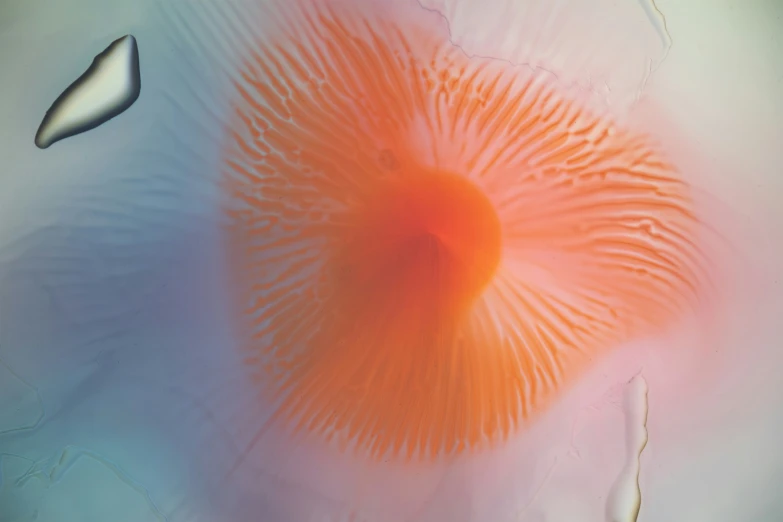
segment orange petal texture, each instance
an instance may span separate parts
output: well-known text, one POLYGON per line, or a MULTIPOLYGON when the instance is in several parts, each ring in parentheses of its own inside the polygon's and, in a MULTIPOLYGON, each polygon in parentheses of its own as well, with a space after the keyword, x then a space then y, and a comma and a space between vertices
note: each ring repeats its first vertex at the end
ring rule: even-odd
POLYGON ((232 116, 226 128, 222 165, 229 220, 227 247, 247 369, 294 433, 313 435, 376 459, 435 460, 498 444, 520 430, 587 367, 622 342, 663 331, 698 301, 706 282, 707 264, 699 245, 699 225, 689 185, 649 138, 631 131, 560 87, 553 76, 496 60, 467 56, 438 32, 390 10, 358 10, 307 2, 288 6, 275 36, 260 36, 243 50, 231 95, 232 116))

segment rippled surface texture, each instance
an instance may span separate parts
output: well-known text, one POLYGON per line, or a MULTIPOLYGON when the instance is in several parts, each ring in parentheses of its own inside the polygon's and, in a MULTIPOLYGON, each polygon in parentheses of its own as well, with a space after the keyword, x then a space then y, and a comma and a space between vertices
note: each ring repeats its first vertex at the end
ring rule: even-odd
POLYGON ((71 5, 14 1, 0 8, 0 147, 5 167, 0 176, 0 521, 537 522, 777 521, 783 514, 777 491, 783 480, 783 457, 775 441, 783 416, 775 369, 781 358, 779 261, 783 249, 779 144, 783 107, 773 94, 783 72, 779 31, 783 10, 773 2, 743 4, 651 1, 371 0, 147 0, 117 4, 80 0, 71 5))

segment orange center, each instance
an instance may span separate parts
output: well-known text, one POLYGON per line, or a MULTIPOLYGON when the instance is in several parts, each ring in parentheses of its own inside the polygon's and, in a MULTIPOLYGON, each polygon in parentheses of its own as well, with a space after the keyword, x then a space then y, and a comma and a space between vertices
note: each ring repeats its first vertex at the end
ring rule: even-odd
POLYGON ((349 294, 362 295, 364 304, 388 303, 398 310, 416 313, 420 318, 449 315, 466 310, 491 279, 499 263, 501 244, 500 222, 492 204, 485 194, 466 178, 454 174, 435 171, 421 171, 391 181, 380 189, 378 196, 357 216, 355 231, 339 264, 350 272, 345 282, 349 294))

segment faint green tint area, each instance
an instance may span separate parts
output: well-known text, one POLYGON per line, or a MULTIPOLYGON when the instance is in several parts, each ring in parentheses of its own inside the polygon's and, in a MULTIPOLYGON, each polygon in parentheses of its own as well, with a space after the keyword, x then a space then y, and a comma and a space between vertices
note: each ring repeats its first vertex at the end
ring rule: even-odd
POLYGON ((135 482, 115 464, 99 454, 78 447, 65 447, 61 453, 43 461, 35 461, 15 455, 5 454, 0 461, 3 472, 16 478, 8 483, 0 485, 0 502, 6 506, 1 520, 36 521, 76 520, 97 521, 118 520, 118 513, 122 513, 120 520, 151 521, 163 521, 167 519, 154 504, 149 493, 142 485, 135 482))

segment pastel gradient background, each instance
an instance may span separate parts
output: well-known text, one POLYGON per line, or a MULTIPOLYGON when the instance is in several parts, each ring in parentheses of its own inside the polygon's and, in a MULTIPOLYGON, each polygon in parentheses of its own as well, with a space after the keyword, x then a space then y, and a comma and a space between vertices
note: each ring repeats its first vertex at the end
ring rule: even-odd
POLYGON ((470 56, 550 70, 586 103, 598 104, 629 126, 654 135, 708 202, 711 222, 732 239, 737 258, 716 260, 736 271, 720 282, 731 288, 722 320, 711 324, 708 343, 688 329, 624 343, 589 369, 524 430, 489 449, 439 463, 374 462, 287 437, 247 376, 231 311, 230 282, 222 247, 219 175, 224 147, 220 122, 227 120, 230 85, 224 72, 237 67, 237 52, 253 33, 275 32, 263 1, 100 0, 3 0, 0 11, 0 521, 333 522, 569 522, 618 521, 607 507, 616 479, 635 457, 628 439, 634 425, 628 380, 641 372, 647 384, 649 440, 640 458, 641 522, 774 522, 783 519, 783 450, 779 444, 783 421, 783 285, 780 266, 783 253, 783 101, 783 3, 775 1, 658 0, 662 20, 644 2, 468 0, 365 3, 364 9, 384 9, 412 16, 470 56), (39 151, 32 140, 46 109, 110 42, 130 32, 138 40, 143 90, 132 108, 99 128, 39 151))

